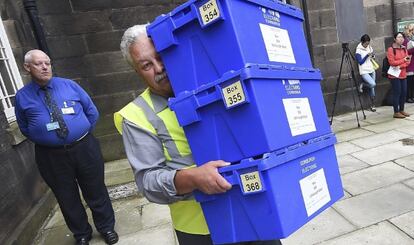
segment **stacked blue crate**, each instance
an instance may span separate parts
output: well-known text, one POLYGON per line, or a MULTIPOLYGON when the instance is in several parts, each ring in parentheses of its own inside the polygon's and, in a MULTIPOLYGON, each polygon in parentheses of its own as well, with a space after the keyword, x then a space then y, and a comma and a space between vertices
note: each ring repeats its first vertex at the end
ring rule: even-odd
POLYGON ((323 135, 331 133, 330 127, 320 86, 321 75, 319 70, 310 68, 297 69, 268 65, 247 65, 247 67, 235 72, 228 72, 221 78, 209 84, 206 84, 191 92, 184 92, 169 101, 170 107, 176 113, 179 123, 184 129, 196 164, 201 165, 209 161, 220 159, 230 162, 236 162, 246 158, 257 156, 270 152, 323 135))
POLYGON ((334 148, 335 138, 331 132, 320 86, 321 76, 320 71, 312 66, 302 25, 304 16, 298 8, 272 0, 190 0, 167 14, 158 18, 146 28, 165 65, 175 96, 169 103, 171 109, 175 111, 179 124, 183 126, 197 166, 209 161, 220 159, 232 162, 231 166, 220 168, 220 172, 234 187, 225 194, 211 195, 196 193, 196 199, 201 203, 214 244, 285 238, 343 196, 342 187, 334 148))
POLYGON ((307 44, 302 26, 303 20, 303 15, 300 9, 277 1, 265 0, 212 0, 208 1, 190 0, 167 14, 158 17, 147 28, 149 36, 153 39, 156 50, 160 53, 176 95, 184 91, 192 91, 205 84, 221 78, 223 74, 231 70, 239 70, 249 63, 280 65, 291 67, 312 67, 310 56, 307 48, 307 44))

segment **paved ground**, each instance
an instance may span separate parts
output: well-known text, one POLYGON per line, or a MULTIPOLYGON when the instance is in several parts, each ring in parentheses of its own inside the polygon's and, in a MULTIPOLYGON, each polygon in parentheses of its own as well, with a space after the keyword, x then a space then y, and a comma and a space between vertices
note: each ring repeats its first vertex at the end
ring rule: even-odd
MULTIPOLYGON (((335 244, 344 245, 352 244, 397 245, 414 244, 414 116, 406 119, 392 119, 392 107, 380 107, 376 113, 366 112, 367 119, 361 121, 361 128, 356 128, 355 112, 334 118, 333 129, 337 134, 338 142, 336 149, 345 193, 345 197, 303 227, 288 238, 283 240, 283 245, 308 245, 312 244, 331 245, 335 244)), ((167 207, 148 203, 144 199, 136 197, 126 199, 122 199, 114 201, 117 223, 116 228, 120 235, 119 244, 130 245, 134 244, 145 245, 172 245, 176 244, 167 207)), ((74 242, 62 219, 58 208, 44 225, 34 244, 55 245, 73 244, 74 242)), ((91 244, 104 244, 103 240, 95 233, 91 244)), ((407 105, 406 111, 414 114, 414 105, 407 105)))

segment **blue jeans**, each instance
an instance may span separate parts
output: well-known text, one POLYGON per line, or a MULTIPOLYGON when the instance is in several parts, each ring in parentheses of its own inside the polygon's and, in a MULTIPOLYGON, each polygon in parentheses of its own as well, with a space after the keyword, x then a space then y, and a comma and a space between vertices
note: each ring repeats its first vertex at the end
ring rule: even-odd
POLYGON ((394 78, 396 79, 391 79, 393 96, 393 103, 394 113, 401 112, 399 111, 404 111, 404 105, 406 97, 407 91, 407 81, 406 79, 402 79, 394 78))
POLYGON ((369 94, 371 98, 375 97, 375 89, 376 84, 375 79, 376 81, 376 75, 375 70, 374 72, 367 74, 365 74, 361 75, 366 84, 363 84, 369 88, 369 94))

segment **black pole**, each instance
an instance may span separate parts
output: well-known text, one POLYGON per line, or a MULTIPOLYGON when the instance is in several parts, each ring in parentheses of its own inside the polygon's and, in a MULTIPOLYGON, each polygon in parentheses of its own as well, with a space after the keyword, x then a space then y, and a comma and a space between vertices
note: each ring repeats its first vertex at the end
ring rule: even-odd
POLYGON ((31 22, 34 33, 39 49, 46 53, 46 54, 50 55, 43 29, 41 25, 39 20, 36 2, 36 0, 23 0, 23 4, 26 11, 27 12, 31 22))
POLYGON ((313 47, 313 43, 312 43, 309 19, 308 7, 307 2, 306 0, 302 0, 301 2, 305 20, 304 19, 305 27, 305 31, 306 39, 308 46, 309 51, 312 63, 314 65, 313 47))
POLYGON ((392 29, 393 33, 392 34, 396 33, 397 32, 396 17, 395 2, 394 0, 391 0, 392 21, 392 29))

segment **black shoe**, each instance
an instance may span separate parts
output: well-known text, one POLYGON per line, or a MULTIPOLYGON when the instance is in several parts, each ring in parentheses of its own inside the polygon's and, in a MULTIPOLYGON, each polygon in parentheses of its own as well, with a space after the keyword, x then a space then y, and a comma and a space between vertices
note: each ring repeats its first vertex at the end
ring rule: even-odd
POLYGON ((113 244, 117 243, 119 239, 118 234, 114 231, 110 231, 100 234, 102 235, 104 239, 107 244, 113 244))
POLYGON ((410 98, 408 100, 407 98, 407 103, 414 103, 414 99, 410 98))
POLYGON ((89 245, 89 241, 91 240, 91 237, 87 238, 81 238, 76 241, 76 245, 89 245))

